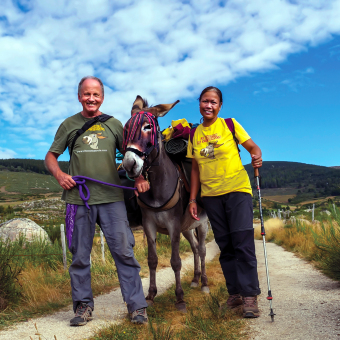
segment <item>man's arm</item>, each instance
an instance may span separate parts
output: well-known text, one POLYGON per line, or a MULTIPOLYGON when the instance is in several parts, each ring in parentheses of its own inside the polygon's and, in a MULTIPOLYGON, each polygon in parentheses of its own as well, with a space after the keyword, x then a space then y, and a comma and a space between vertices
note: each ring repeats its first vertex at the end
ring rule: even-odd
POLYGON ((68 190, 75 186, 77 186, 76 185, 75 181, 71 178, 73 177, 63 172, 60 168, 57 160, 60 155, 56 153, 52 152, 49 151, 46 155, 45 160, 45 165, 48 171, 55 177, 59 184, 63 189, 68 190))

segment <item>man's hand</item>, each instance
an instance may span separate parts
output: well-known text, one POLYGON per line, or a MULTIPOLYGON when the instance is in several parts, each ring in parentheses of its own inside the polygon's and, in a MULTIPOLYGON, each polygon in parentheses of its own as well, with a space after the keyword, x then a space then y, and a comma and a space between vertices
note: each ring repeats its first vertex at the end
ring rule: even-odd
POLYGON ((262 165, 262 159, 261 155, 257 155, 253 154, 251 156, 252 160, 252 164, 253 168, 260 168, 262 165))
POLYGON ((71 176, 63 172, 60 168, 57 160, 60 155, 56 153, 48 151, 46 155, 45 160, 45 165, 48 171, 55 177, 59 184, 63 189, 68 190, 72 188, 77 185, 76 184, 74 180, 73 180, 71 176))
POLYGON ((59 184, 63 189, 68 190, 76 186, 76 182, 71 178, 73 177, 61 171, 57 174, 56 178, 59 184))
POLYGON ((139 194, 137 193, 142 193, 148 191, 150 188, 150 183, 144 179, 144 178, 141 174, 139 177, 135 179, 135 187, 138 189, 133 191, 138 198, 139 194))

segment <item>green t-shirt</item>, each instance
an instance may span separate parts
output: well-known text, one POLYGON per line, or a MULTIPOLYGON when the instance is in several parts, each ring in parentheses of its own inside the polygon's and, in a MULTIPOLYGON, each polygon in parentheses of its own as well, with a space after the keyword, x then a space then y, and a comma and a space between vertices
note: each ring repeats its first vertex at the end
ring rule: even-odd
MULTIPOLYGON (((114 118, 110 118, 104 123, 98 122, 77 138, 74 146, 69 173, 72 176, 79 175, 88 177, 105 182, 115 184, 121 185, 115 160, 116 156, 116 148, 121 151, 123 136, 123 127, 120 121, 114 118)), ((65 120, 59 127, 54 140, 49 151, 54 153, 61 154, 65 151, 68 146, 69 150, 76 132, 91 118, 84 118, 80 112, 65 120)), ((124 200, 122 189, 117 188, 89 181, 85 181, 90 191, 90 198, 88 202, 91 205, 95 204, 110 203, 124 200)), ((75 187, 69 190, 64 190, 62 197, 67 203, 82 205, 84 204, 79 195, 78 188, 75 187)))

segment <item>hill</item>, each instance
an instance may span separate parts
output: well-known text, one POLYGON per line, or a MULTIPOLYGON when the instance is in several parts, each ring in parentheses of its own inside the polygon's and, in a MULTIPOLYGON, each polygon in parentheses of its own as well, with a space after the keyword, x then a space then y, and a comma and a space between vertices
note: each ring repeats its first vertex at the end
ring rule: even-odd
POLYGON ((34 198, 34 199, 43 198, 50 195, 55 195, 59 194, 62 190, 58 183, 53 176, 40 174, 32 172, 20 172, 0 171, 0 202, 17 201, 22 201, 34 198))
MULTIPOLYGON (((340 169, 337 167, 327 167, 295 162, 291 162, 275 161, 277 162, 265 161, 260 171, 262 182, 261 186, 264 197, 270 197, 276 200, 284 202, 297 203, 323 197, 334 196, 340 196, 340 169)), ((27 195, 34 194, 55 193, 61 190, 52 176, 49 175, 45 168, 43 160, 25 159, 0 159, 0 179, 1 187, 0 197, 13 192, 27 195), (21 177, 9 173, 21 173, 21 177), (22 173, 32 174, 24 177, 22 173), (44 176, 48 175, 49 179, 44 176)), ((253 169, 250 163, 245 166, 251 180, 253 177, 253 169)), ((60 161, 59 165, 64 172, 67 172, 68 166, 68 162, 60 161)))
MULTIPOLYGON (((29 159, 0 159, 0 171, 23 172, 32 172, 40 174, 49 174, 45 167, 44 162, 43 160, 29 159)), ((64 161, 59 161, 59 165, 62 170, 62 171, 67 172, 68 166, 68 162, 64 161)))
MULTIPOLYGON (((272 162, 268 161, 263 163, 263 165, 260 171, 262 183, 261 187, 264 189, 275 189, 277 190, 270 190, 277 194, 285 192, 292 197, 290 201, 292 203, 298 203, 308 199, 331 196, 340 196, 340 169, 295 162, 280 162, 282 161, 272 162), (282 189, 278 191, 277 189, 282 189)), ((255 176, 251 164, 247 164, 245 167, 251 179, 255 176)))

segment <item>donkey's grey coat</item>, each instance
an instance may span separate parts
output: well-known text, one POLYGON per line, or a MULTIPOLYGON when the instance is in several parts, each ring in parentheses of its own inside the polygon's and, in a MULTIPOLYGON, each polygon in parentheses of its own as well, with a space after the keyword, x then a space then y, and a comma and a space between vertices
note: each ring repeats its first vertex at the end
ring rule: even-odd
MULTIPOLYGON (((176 289, 175 291, 177 299, 176 305, 179 310, 185 311, 184 295, 180 280, 181 260, 179 253, 179 246, 181 231, 190 244, 194 255, 194 277, 192 281, 192 287, 198 286, 199 279, 201 276, 202 287, 202 291, 209 292, 205 267, 205 258, 206 254, 205 241, 208 227, 207 223, 208 221, 206 213, 201 208, 199 211, 199 221, 193 220, 189 212, 188 207, 189 193, 186 192, 183 183, 181 183, 180 198, 177 204, 169 210, 156 212, 146 208, 142 208, 143 226, 147 238, 148 246, 148 261, 150 273, 150 283, 148 296, 146 298, 149 304, 152 304, 157 293, 156 280, 156 271, 158 260, 156 249, 156 232, 170 235, 172 249, 172 253, 170 262, 175 274, 176 284, 176 289), (194 228, 197 232, 197 238, 193 233, 194 228)), ((140 195, 141 200, 150 206, 155 207, 161 206, 170 199, 176 187, 178 179, 178 172, 175 166, 166 153, 161 138, 160 132, 158 132, 159 154, 155 148, 150 155, 150 159, 155 159, 154 163, 158 165, 152 165, 148 172, 148 178, 150 182, 150 190, 140 195)), ((164 104, 149 108, 147 106, 147 102, 143 100, 140 96, 137 96, 132 108, 132 114, 141 111, 151 112, 156 117, 162 117, 173 107, 178 103, 164 104)), ((143 169, 144 160, 131 151, 127 151, 123 160, 123 166, 130 178, 138 176, 142 173, 143 169)), ((142 125, 137 132, 134 140, 130 141, 127 146, 130 148, 135 148, 144 153, 150 140, 150 132, 148 128, 148 123, 145 119, 142 125)))

